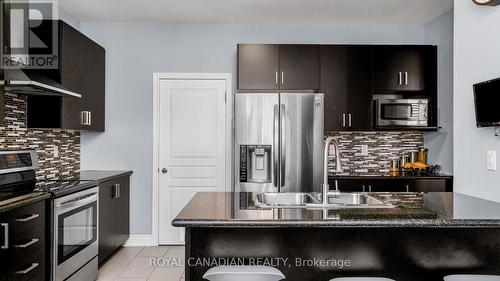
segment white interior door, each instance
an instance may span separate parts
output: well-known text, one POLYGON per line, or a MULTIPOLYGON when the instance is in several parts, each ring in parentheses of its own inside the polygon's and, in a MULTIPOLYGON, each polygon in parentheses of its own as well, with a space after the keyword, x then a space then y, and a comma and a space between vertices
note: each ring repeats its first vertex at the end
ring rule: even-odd
POLYGON ((172 227, 171 222, 188 202, 195 193, 206 191, 225 191, 226 182, 226 106, 225 102, 226 80, 160 80, 160 116, 159 124, 160 128, 159 157, 159 213, 158 217, 159 235, 159 244, 182 244, 184 240, 184 233, 183 229, 172 227))

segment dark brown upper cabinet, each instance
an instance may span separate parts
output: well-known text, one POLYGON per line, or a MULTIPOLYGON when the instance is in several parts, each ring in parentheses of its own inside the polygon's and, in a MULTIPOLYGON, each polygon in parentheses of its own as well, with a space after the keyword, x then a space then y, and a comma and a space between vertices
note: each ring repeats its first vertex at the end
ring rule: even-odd
POLYGON ((280 45, 280 89, 285 90, 318 90, 320 87, 320 50, 318 45, 280 45))
POLYGON ((325 106, 324 110, 325 114, 324 127, 325 131, 371 130, 372 126, 372 78, 371 67, 372 61, 371 56, 372 52, 370 46, 321 46, 321 83, 320 92, 324 93, 325 97, 325 106))
POLYGON ((279 45, 263 44, 238 44, 238 89, 251 90, 279 90, 279 49, 280 51, 279 45))
MULTIPOLYGON (((65 87, 81 94, 82 98, 47 96, 28 96, 28 128, 54 128, 101 131, 105 131, 105 49, 63 21, 58 21, 59 59, 59 66, 53 75, 65 87)), ((44 30, 43 26, 34 32, 39 32, 38 36, 43 37, 44 30)), ((51 27, 48 23, 46 28, 51 27)))
POLYGON ((238 44, 238 90, 318 90, 320 85, 319 78, 320 67, 319 50, 319 46, 315 45, 283 45, 261 44, 238 44))
POLYGON ((408 91, 425 91, 427 86, 426 79, 426 70, 429 66, 427 64, 431 46, 375 46, 373 54, 373 78, 374 92, 379 94, 387 92, 408 91))

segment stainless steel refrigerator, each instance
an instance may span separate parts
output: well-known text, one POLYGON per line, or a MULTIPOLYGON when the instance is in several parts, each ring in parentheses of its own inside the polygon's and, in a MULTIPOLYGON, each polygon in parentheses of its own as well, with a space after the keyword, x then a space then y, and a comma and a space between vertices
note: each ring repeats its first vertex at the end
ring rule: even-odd
POLYGON ((292 93, 237 93, 235 99, 235 192, 307 192, 320 191, 323 172, 322 167, 323 163, 324 107, 323 94, 313 93, 292 93))

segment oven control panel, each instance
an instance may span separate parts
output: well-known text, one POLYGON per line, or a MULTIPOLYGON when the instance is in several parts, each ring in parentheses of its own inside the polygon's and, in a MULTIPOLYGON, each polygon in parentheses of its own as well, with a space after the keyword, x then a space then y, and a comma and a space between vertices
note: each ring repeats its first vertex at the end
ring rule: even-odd
POLYGON ((12 172, 16 172, 26 170, 33 170, 38 167, 38 163, 37 159, 36 152, 32 150, 25 150, 23 151, 0 151, 0 174, 3 174, 12 172))

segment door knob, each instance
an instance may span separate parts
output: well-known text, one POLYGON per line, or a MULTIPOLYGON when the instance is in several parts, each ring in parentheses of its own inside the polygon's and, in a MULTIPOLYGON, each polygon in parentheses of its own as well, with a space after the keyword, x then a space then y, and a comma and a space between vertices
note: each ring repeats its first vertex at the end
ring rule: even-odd
POLYGON ((162 169, 162 173, 166 174, 168 171, 168 169, 164 168, 162 169))

